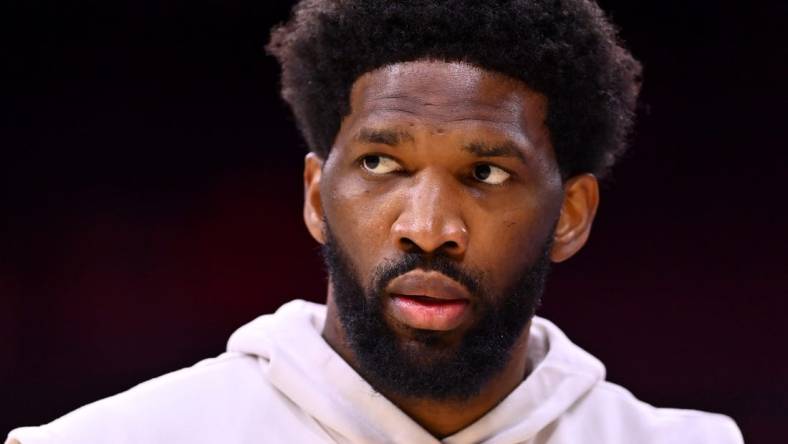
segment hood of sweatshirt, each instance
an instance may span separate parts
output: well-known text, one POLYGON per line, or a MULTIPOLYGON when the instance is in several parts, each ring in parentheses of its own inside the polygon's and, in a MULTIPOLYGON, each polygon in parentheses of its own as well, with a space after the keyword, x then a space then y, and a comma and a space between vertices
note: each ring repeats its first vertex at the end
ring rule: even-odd
POLYGON ((283 305, 275 314, 262 316, 237 330, 229 339, 228 350, 256 356, 266 379, 341 442, 438 443, 455 444, 473 442, 503 444, 527 441, 565 412, 606 376, 601 362, 575 345, 551 322, 537 316, 532 320, 528 351, 531 371, 525 380, 499 404, 484 416, 464 429, 439 441, 363 380, 321 337, 326 314, 326 306, 298 300, 283 305))

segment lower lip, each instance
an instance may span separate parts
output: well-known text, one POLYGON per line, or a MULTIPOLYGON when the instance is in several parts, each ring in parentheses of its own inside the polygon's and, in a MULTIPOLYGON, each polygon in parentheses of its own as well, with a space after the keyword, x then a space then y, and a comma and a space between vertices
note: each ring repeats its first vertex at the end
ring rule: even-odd
POLYGON ((392 314, 396 319, 412 328, 418 329, 442 331, 452 330, 461 324, 469 310, 468 300, 446 300, 421 298, 402 295, 392 295, 392 314))

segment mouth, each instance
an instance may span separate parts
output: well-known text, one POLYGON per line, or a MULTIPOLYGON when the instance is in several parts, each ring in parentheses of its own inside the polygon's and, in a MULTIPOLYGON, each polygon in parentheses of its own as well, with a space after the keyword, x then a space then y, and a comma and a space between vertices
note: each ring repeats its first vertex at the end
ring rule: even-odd
POLYGON ((452 330, 460 326, 470 314, 470 308, 471 296, 466 288, 457 282, 440 273, 432 271, 414 270, 392 280, 385 290, 390 296, 391 315, 398 321, 410 327, 423 330, 446 331, 452 330))

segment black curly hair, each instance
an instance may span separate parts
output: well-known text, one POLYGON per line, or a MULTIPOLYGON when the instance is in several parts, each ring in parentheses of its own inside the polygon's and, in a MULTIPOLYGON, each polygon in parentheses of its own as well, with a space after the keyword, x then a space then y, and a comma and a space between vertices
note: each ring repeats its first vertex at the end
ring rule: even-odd
POLYGON ((329 153, 343 117, 350 112, 349 98, 352 85, 360 75, 386 65, 423 59, 465 62, 518 79, 548 98, 547 123, 563 179, 588 171, 602 178, 627 147, 627 138, 633 123, 640 82, 641 66, 620 43, 615 29, 598 6, 590 0, 301 0, 294 8, 290 21, 274 29, 267 49, 282 65, 282 96, 291 107, 309 149, 325 158, 329 153))

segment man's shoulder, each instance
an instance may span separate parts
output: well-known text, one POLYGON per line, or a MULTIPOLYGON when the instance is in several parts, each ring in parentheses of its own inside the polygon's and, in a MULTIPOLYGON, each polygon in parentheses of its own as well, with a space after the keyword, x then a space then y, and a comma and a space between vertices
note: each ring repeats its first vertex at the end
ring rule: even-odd
POLYGON ((565 414, 569 422, 580 422, 595 425, 587 429, 598 435, 590 442, 632 442, 635 437, 639 443, 660 444, 671 444, 712 442, 720 444, 742 444, 743 440, 741 433, 733 420, 725 415, 694 410, 656 407, 638 399, 626 389, 613 383, 601 381, 565 414))
POLYGON ((160 402, 162 397, 168 399, 177 399, 182 396, 187 397, 194 397, 198 396, 213 398, 211 395, 237 387, 237 382, 248 379, 252 379, 260 373, 257 369, 257 357, 235 352, 228 352, 213 358, 205 359, 191 366, 165 374, 143 382, 126 391, 97 402, 112 404, 122 404, 132 402, 160 402))
MULTIPOLYGON (((204 360, 194 365, 144 382, 126 391, 84 406, 44 426, 18 428, 9 435, 24 444, 52 442, 162 442, 162 438, 171 437, 177 441, 186 429, 196 436, 224 429, 222 425, 239 425, 246 421, 246 413, 272 407, 279 395, 262 374, 260 368, 259 357, 233 352, 229 352, 214 358, 204 360)), ((226 435, 215 439, 221 441, 226 435)))

